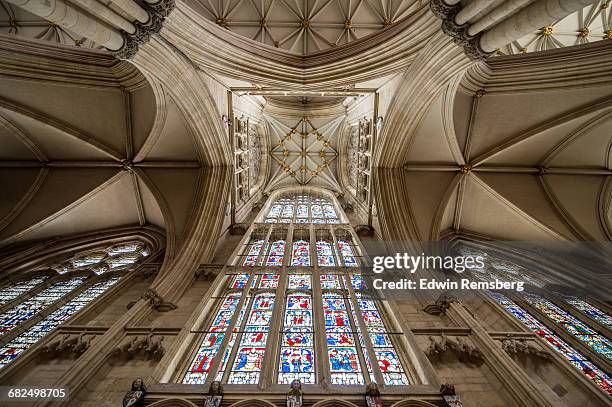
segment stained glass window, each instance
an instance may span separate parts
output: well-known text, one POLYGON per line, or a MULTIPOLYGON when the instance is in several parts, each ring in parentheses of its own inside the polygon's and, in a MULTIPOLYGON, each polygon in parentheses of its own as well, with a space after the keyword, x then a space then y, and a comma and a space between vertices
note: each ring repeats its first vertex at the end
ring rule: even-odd
POLYGON ((334 252, 333 244, 324 240, 320 240, 316 242, 317 257, 318 261, 318 265, 324 267, 332 267, 336 265, 334 258, 335 257, 334 252))
POLYGON ((353 253, 353 251, 348 241, 344 240, 338 240, 338 245, 341 254, 344 260, 345 266, 350 267, 357 267, 358 265, 357 261, 353 253))
POLYGON ((355 292, 357 300, 357 307, 361 313, 362 318, 364 322, 375 353, 375 358, 378 362, 384 381, 386 385, 408 385, 409 382, 399 356, 393 344, 389 335, 378 306, 374 300, 365 296, 363 290, 367 288, 362 276, 354 273, 351 277, 351 284, 355 292))
POLYGON ((270 293, 259 294, 255 297, 241 337, 240 344, 237 355, 234 361, 228 383, 233 384, 255 384, 259 383, 259 377, 266 348, 266 343, 268 338, 274 304, 274 294, 270 293))
POLYGON ((265 217, 264 223, 313 223, 322 224, 326 223, 333 224, 339 224, 340 220, 333 203, 329 199, 320 197, 315 197, 308 195, 294 195, 278 199, 271 205, 269 210, 265 217))
POLYGON ((612 360, 612 342, 602 335, 598 333, 564 310, 555 305, 551 302, 540 296, 532 294, 524 294, 525 300, 539 310, 550 319, 569 333, 608 360, 612 360))
POLYGON ((281 335, 281 343, 278 379, 279 383, 286 384, 290 383, 297 378, 303 382, 301 383, 310 384, 315 383, 315 364, 313 319, 312 298, 310 294, 301 292, 287 295, 283 322, 284 330, 281 335))
POLYGON ((387 385, 408 385, 408 379, 398 353, 375 302, 371 300, 355 300, 352 292, 367 289, 361 275, 352 275, 336 267, 358 267, 355 245, 348 236, 346 224, 337 229, 329 225, 318 226, 316 230, 299 226, 287 228, 292 242, 288 248, 283 235, 278 235, 279 227, 264 223, 329 224, 340 223, 340 214, 330 199, 308 194, 296 194, 275 200, 255 229, 258 236, 273 236, 265 240, 251 238, 246 248, 244 262, 238 266, 229 266, 224 275, 227 280, 226 290, 200 341, 198 349, 183 379, 184 383, 202 384, 213 377, 227 384, 258 385, 266 367, 263 360, 274 370, 276 384, 288 384, 297 378, 305 384, 316 384, 318 370, 322 370, 332 385, 362 385, 377 378, 387 385), (323 364, 316 365, 315 343, 319 343, 323 364), (272 342, 278 346, 271 355, 266 355, 272 342), (292 249, 285 263, 285 249, 292 249), (313 298, 313 292, 322 294, 320 298, 313 298), (316 326, 315 321, 324 325, 316 326))
POLYGON ((328 358, 330 366, 331 378, 332 384, 351 385, 360 385, 364 383, 364 379, 354 339, 353 330, 349 321, 349 316, 345 301, 339 294, 331 293, 327 293, 323 295, 323 308, 327 341, 328 358))
POLYGON ((285 240, 278 240, 271 243, 266 263, 267 266, 282 266, 284 257, 285 244, 285 240))
POLYGON ((594 306, 585 301, 575 297, 568 296, 563 298, 565 302, 586 315, 595 320, 607 328, 612 328, 612 317, 594 306))
POLYGON ((255 266, 264 242, 263 240, 259 239, 260 240, 255 240, 251 243, 249 248, 248 253, 243 264, 245 266, 255 266))
POLYGON ((502 294, 491 292, 487 293, 508 312, 513 315, 528 328, 545 340, 548 345, 563 356, 573 366, 582 372, 591 380, 609 394, 612 395, 612 379, 604 372, 597 367, 584 356, 557 336, 543 324, 512 301, 502 294))
POLYGON ((305 240, 298 240, 293 243, 293 247, 292 256, 291 266, 304 266, 306 267, 311 265, 310 256, 310 243, 305 240))
POLYGON ((0 305, 3 305, 15 299, 21 295, 28 292, 42 283, 49 277, 46 276, 37 276, 25 281, 23 281, 4 287, 0 291, 0 305))
POLYGON ((4 346, 0 350, 0 368, 5 366, 55 328, 67 320, 76 313, 102 294, 109 288, 120 280, 120 277, 114 277, 102 282, 98 283, 87 289, 36 324, 4 346))
POLYGON ((183 383, 198 384, 204 383, 209 373, 227 330, 239 304, 242 294, 242 292, 227 295, 221 302, 209 328, 209 332, 205 334, 196 355, 189 368, 184 378, 183 383))
POLYGON ((4 335, 12 330, 20 324, 37 314, 44 309, 75 289, 85 281, 85 277, 76 277, 66 281, 58 282, 45 289, 23 302, 8 310, 4 313, 0 315, 0 335, 4 335))

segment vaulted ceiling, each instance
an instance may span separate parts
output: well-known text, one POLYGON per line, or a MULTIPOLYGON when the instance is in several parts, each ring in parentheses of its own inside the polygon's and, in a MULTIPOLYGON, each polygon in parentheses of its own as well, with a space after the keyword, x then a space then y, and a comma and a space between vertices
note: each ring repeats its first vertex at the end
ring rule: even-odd
MULTIPOLYGON (((417 237, 422 240, 435 240, 448 233, 478 236, 488 239, 515 240, 610 240, 612 236, 612 85, 603 80, 588 87, 576 86, 576 82, 568 77, 555 79, 551 76, 527 88, 519 87, 520 82, 529 78, 507 68, 508 60, 488 65, 489 78, 480 83, 481 89, 474 86, 474 77, 470 71, 462 82, 451 82, 436 98, 415 132, 403 142, 410 145, 402 177, 408 202, 406 207, 415 226, 417 237)), ((547 59, 550 72, 570 72, 562 60, 547 59)))
POLYGON ((88 63, 74 64, 75 74, 69 79, 66 74, 54 77, 43 75, 44 69, 54 67, 58 60, 40 58, 26 72, 17 70, 0 78, 0 181, 3 197, 0 204, 0 246, 123 226, 155 225, 179 236, 185 226, 200 168, 198 153, 183 119, 174 102, 158 84, 150 83, 133 67, 104 54, 90 54, 88 63))
POLYGON ((348 1, 326 0, 224 0, 220 1, 198 0, 192 6, 206 18, 227 29, 253 40, 272 46, 300 54, 308 54, 351 42, 382 30, 405 17, 419 7, 418 2, 413 0, 398 0, 394 1, 382 0, 348 1))

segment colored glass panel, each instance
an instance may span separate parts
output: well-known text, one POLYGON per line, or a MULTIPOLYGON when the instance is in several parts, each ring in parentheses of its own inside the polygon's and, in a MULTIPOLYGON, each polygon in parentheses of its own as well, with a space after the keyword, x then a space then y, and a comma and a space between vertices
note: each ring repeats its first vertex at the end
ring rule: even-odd
POLYGON ((338 240, 338 246, 343 257, 345 266, 350 267, 357 267, 358 265, 357 261, 353 253, 353 251, 348 241, 344 240, 338 240))
POLYGON ((190 384, 203 384, 207 378, 224 336, 232 318, 238 306, 242 293, 234 293, 225 297, 220 304, 209 329, 209 333, 205 335, 195 356, 183 380, 183 383, 190 384))
POLYGON ((290 274, 288 277, 288 286, 287 288, 292 290, 295 289, 311 289, 312 287, 311 280, 311 276, 306 274, 290 274))
POLYGON ((524 297, 526 301, 538 309, 550 319, 569 333, 595 351, 603 356, 608 360, 612 360, 612 342, 586 325, 569 313, 555 305, 551 302, 540 296, 532 294, 525 294, 524 297))
MULTIPOLYGON (((102 294, 109 288, 120 280, 119 276, 96 284, 84 291, 36 324, 4 346, 0 350, 0 368, 4 367, 55 328, 61 324, 102 294)), ((79 282, 75 287, 81 284, 79 282)), ((82 278, 77 278, 83 280, 82 278)))
POLYGON ((596 307, 592 305, 587 302, 575 297, 565 297, 564 300, 565 302, 589 317, 595 320, 604 326, 612 329, 612 317, 596 307))
POLYGON ((44 309, 75 289, 85 281, 85 277, 77 277, 66 281, 58 282, 45 289, 23 302, 8 310, 4 313, 0 315, 0 335, 4 335, 9 332, 22 323, 37 314, 44 309))
POLYGON ((241 335, 240 345, 228 381, 231 384, 257 384, 259 381, 263 358, 265 354, 265 348, 269 334, 269 326, 271 323, 273 310, 275 301, 273 293, 264 293, 256 296, 253 300, 250 313, 245 326, 244 331, 241 335))
POLYGON ((0 305, 3 305, 15 299, 21 295, 28 292, 42 283, 49 277, 45 276, 38 276, 25 281, 23 281, 7 286, 3 287, 0 291, 0 305))
POLYGON ((279 275, 275 274, 265 274, 260 277, 260 279, 259 286, 257 287, 264 289, 274 289, 278 287, 279 277, 279 275))
POLYGON ((313 343, 312 300, 311 295, 304 293, 287 294, 285 313, 283 320, 284 330, 282 336, 280 354, 278 382, 282 384, 287 384, 292 382, 293 380, 298 379, 307 384, 315 383, 315 357, 313 343))
POLYGON ((279 240, 272 243, 270 247, 266 264, 268 266, 282 266, 283 260, 284 259, 285 241, 283 240, 279 240))
POLYGON ((322 240, 316 242, 317 255, 318 261, 318 265, 324 267, 328 267, 335 266, 333 247, 332 243, 322 240))
POLYGON ((320 275, 320 277, 321 289, 325 290, 332 289, 341 289, 340 280, 338 275, 328 274, 322 274, 324 275, 320 275))
POLYGON ((310 244, 305 240, 298 240, 293 243, 292 257, 291 266, 302 266, 307 267, 311 265, 310 256, 310 244))
POLYGON ((255 266, 257 261, 258 256, 263 246, 263 240, 257 240, 253 242, 252 242, 247 255, 243 264, 243 265, 248 266, 255 266))
POLYGON ((513 315, 522 323, 539 336, 544 339, 549 346, 564 357, 567 360, 577 369, 581 371, 591 380, 610 395, 612 395, 612 379, 604 372, 598 368, 584 356, 557 336, 543 324, 522 308, 502 294, 488 291, 488 295, 501 305, 506 311, 513 315))

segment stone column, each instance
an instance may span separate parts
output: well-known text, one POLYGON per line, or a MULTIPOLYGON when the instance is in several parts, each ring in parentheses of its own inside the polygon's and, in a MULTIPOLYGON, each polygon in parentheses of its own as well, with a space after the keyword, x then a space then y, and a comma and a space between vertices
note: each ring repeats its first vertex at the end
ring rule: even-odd
POLYGON ((596 3, 592 0, 539 0, 523 9, 514 15, 495 26, 484 34, 481 39, 479 44, 481 49, 485 52, 489 53, 544 26, 560 19, 590 4, 596 3))
POLYGON ((111 9, 118 13, 127 17, 130 17, 137 21, 141 23, 147 23, 149 19, 149 14, 133 0, 101 0, 101 2, 108 6, 111 9))
POLYGON ((124 44, 124 39, 120 31, 103 22, 98 21, 69 4, 63 0, 49 0, 45 1, 35 0, 6 0, 10 3, 44 19, 67 29, 85 37, 110 50, 119 50, 124 44))
POLYGON ((96 0, 71 0, 77 5, 84 10, 85 10, 109 24, 130 34, 135 33, 136 29, 132 23, 100 3, 96 0))
POLYGON ((473 0, 461 9, 455 18, 455 23, 458 25, 462 25, 466 23, 471 19, 487 8, 493 7, 497 8, 500 3, 511 3, 509 2, 505 2, 502 0, 473 0))
POLYGON ((467 32, 469 36, 474 36, 484 30, 492 26, 517 10, 531 2, 533 0, 507 0, 497 7, 496 7, 489 13, 477 21, 469 27, 467 32))

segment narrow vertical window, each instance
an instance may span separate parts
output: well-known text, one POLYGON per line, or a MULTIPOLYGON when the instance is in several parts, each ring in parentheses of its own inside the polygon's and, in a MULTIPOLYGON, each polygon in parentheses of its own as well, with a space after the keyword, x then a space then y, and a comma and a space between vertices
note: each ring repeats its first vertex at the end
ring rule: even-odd
POLYGON ((312 298, 310 294, 299 292, 287 295, 283 324, 284 326, 281 338, 280 361, 279 366, 279 383, 286 384, 290 383, 297 378, 303 382, 301 383, 310 384, 315 383, 315 364, 312 298))

